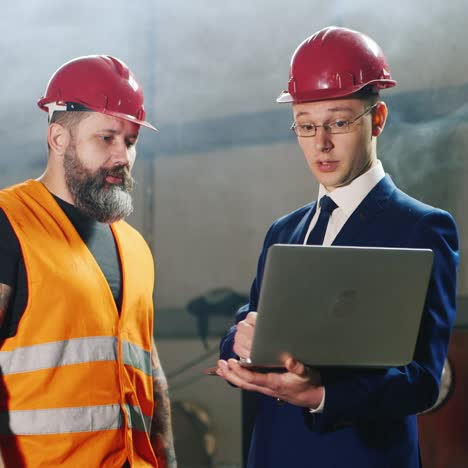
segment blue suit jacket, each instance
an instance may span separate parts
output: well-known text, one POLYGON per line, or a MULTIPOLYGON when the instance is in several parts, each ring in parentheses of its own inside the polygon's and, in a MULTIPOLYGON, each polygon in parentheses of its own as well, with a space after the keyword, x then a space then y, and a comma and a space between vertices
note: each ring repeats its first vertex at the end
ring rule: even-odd
MULTIPOLYGON (((359 370, 322 368, 321 373, 326 391, 325 408, 322 414, 310 414, 306 409, 292 405, 278 405, 275 399, 258 394, 258 407, 249 455, 249 468, 300 468, 305 467, 332 468, 415 468, 420 466, 416 413, 430 407, 438 397, 438 388, 455 314, 456 292, 456 271, 458 263, 458 240, 455 222, 448 213, 419 202, 400 191, 386 175, 367 196, 346 223, 334 241, 333 245, 427 248, 434 250, 434 263, 413 362, 406 366, 381 370, 359 370)), ((249 303, 237 312, 236 323, 245 318, 248 311, 256 311, 267 250, 274 243, 302 244, 316 205, 315 201, 276 221, 268 231, 259 260, 256 278, 252 285, 249 303)), ((235 356, 232 349, 235 325, 221 341, 221 355, 223 359, 235 356)))

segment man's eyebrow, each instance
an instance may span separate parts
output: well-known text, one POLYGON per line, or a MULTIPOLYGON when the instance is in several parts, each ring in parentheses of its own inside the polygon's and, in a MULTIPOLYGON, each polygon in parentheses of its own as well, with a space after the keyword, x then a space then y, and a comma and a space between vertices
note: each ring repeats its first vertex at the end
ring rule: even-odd
MULTIPOLYGON (((114 135, 117 135, 122 133, 121 131, 110 128, 104 128, 98 131, 103 132, 105 132, 110 133, 114 135)), ((127 138, 136 139, 138 138, 139 134, 140 133, 132 133, 127 136, 127 138)))
MULTIPOLYGON (((350 107, 346 106, 337 106, 339 107, 328 108, 327 111, 330 112, 348 111, 352 111, 354 110, 350 107)), ((296 114, 296 118, 299 117, 306 115, 307 116, 311 114, 307 111, 301 111, 296 114)))
POLYGON ((335 107, 327 109, 327 110, 331 112, 344 111, 353 111, 353 109, 351 107, 347 106, 337 106, 339 107, 335 107))

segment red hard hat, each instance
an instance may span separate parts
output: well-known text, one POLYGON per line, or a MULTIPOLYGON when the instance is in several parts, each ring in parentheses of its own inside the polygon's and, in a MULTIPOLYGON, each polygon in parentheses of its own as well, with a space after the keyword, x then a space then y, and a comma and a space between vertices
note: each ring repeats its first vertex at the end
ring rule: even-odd
POLYGON ((143 90, 125 63, 115 57, 102 55, 91 55, 76 58, 64 64, 53 74, 46 88, 44 96, 37 102, 40 108, 47 111, 50 104, 58 105, 60 110, 90 110, 114 116, 155 130, 157 129, 145 120, 144 99, 143 90))
POLYGON ((357 31, 339 27, 327 27, 317 32, 301 43, 294 53, 291 60, 288 87, 277 99, 277 102, 292 102, 296 103, 338 98, 350 95, 370 84, 379 89, 388 88, 396 85, 396 81, 392 80, 386 59, 379 45, 371 38, 357 31))

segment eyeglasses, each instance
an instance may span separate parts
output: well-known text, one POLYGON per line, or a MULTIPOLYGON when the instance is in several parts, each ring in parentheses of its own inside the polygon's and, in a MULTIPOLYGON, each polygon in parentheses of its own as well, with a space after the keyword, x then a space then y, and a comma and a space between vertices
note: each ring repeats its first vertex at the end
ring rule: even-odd
POLYGON ((298 124, 294 122, 290 129, 299 137, 314 137, 317 132, 317 128, 322 127, 327 133, 334 134, 341 134, 348 133, 354 131, 353 124, 359 119, 370 112, 376 107, 378 103, 377 103, 367 108, 360 114, 351 120, 338 120, 334 121, 321 125, 315 125, 310 123, 302 124, 298 124))

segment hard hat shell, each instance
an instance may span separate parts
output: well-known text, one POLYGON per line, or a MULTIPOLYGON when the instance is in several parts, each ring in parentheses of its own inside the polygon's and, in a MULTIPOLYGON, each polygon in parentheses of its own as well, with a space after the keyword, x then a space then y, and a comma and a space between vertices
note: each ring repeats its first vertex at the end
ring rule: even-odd
POLYGON ((290 67, 288 87, 277 99, 277 103, 292 102, 296 103, 338 98, 347 96, 357 92, 366 86, 371 85, 378 89, 388 88, 396 85, 396 81, 392 79, 386 59, 380 46, 371 38, 360 32, 345 28, 331 26, 318 31, 300 44, 292 56, 290 67))
POLYGON ((144 97, 142 89, 135 77, 124 62, 114 57, 105 55, 91 55, 76 58, 62 65, 52 76, 48 83, 43 97, 38 100, 38 106, 42 109, 47 111, 50 104, 66 105, 71 103, 79 105, 64 110, 86 109, 117 117, 156 130, 156 128, 145 120, 144 97))

